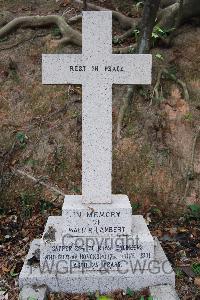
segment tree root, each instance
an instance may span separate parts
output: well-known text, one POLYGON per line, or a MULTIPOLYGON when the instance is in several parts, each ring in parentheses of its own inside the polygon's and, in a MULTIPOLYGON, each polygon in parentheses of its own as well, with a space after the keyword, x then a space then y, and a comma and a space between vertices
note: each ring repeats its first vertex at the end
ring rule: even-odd
MULTIPOLYGON (((113 17, 114 19, 118 21, 122 29, 123 29, 127 30, 133 27, 135 27, 138 22, 138 19, 134 19, 126 16, 121 13, 120 13, 116 11, 112 11, 113 17)), ((101 11, 105 11, 109 9, 103 8, 102 7, 89 3, 87 3, 87 8, 94 10, 101 11)), ((83 6, 83 1, 79 0, 74 0, 74 2, 82 6, 83 6)))
POLYGON ((33 35, 32 33, 30 34, 28 34, 28 36, 24 38, 17 40, 15 43, 9 44, 4 45, 6 46, 0 47, 0 51, 11 49, 18 46, 19 45, 28 41, 33 40, 36 36, 37 35, 33 35))
POLYGON ((173 74, 170 73, 167 69, 163 69, 163 74, 166 74, 169 78, 177 83, 182 87, 183 91, 183 95, 185 100, 188 101, 189 101, 189 94, 186 83, 179 79, 177 79, 177 77, 173 74))
POLYGON ((117 36, 113 39, 115 39, 117 43, 123 42, 130 37, 133 37, 133 32, 135 28, 136 27, 133 27, 127 31, 123 34, 119 36, 117 36))
POLYGON ((33 176, 29 174, 24 171, 17 169, 12 168, 13 173, 16 174, 20 175, 29 179, 30 180, 31 180, 36 184, 38 184, 45 187, 58 195, 65 196, 65 193, 57 188, 54 187, 49 184, 38 178, 38 179, 33 176))
POLYGON ((119 47, 113 48, 113 53, 116 54, 123 54, 134 53, 136 48, 136 44, 131 44, 133 45, 130 45, 126 47, 119 47))
POLYGON ((152 105, 153 98, 154 96, 157 101, 160 97, 159 90, 159 89, 161 78, 163 71, 163 69, 161 69, 158 73, 158 74, 155 86, 154 86, 152 95, 150 105, 152 105))
MULTIPOLYGON (((165 8, 160 10, 158 14, 158 23, 161 28, 165 30, 176 28, 177 21, 180 25, 183 21, 185 21, 191 18, 191 17, 200 16, 200 9, 199 0, 186 0, 182 1, 181 0, 177 1, 171 1, 172 4, 168 6, 164 6, 165 8), (181 16, 179 13, 181 10, 181 16)), ((170 1, 167 2, 170 3, 170 1)))
POLYGON ((153 98, 153 97, 157 100, 161 99, 160 98, 159 88, 161 79, 163 74, 166 75, 168 76, 166 77, 174 81, 181 86, 183 91, 183 96, 184 98, 188 103, 189 99, 189 94, 186 83, 179 79, 173 74, 171 74, 165 67, 158 72, 158 74, 155 86, 154 87, 152 95, 152 99, 150 105, 152 104, 153 98))
POLYGON ((14 17, 14 15, 8 11, 2 11, 4 12, 0 12, 0 27, 4 26, 6 24, 11 21, 14 17))
POLYGON ((82 20, 82 14, 78 14, 80 15, 77 15, 73 17, 72 17, 66 22, 70 25, 71 24, 74 24, 82 20))
POLYGON ((164 9, 165 8, 177 2, 177 0, 161 0, 160 8, 164 9))
MULTIPOLYGON (((137 53, 141 54, 148 53, 149 53, 150 48, 151 44, 151 39, 153 28, 155 24, 155 21, 157 13, 159 8, 160 2, 160 0, 146 0, 145 3, 143 12, 143 16, 141 22, 142 25, 139 40, 137 46, 137 53)), ((117 126, 117 139, 119 140, 121 137, 121 131, 124 115, 133 97, 135 87, 134 85, 130 85, 129 84, 127 93, 124 99, 123 98, 123 103, 120 109, 118 117, 117 126)))
POLYGON ((15 30, 20 27, 39 27, 48 26, 52 24, 54 24, 58 26, 60 30, 62 37, 58 42, 59 45, 71 43, 80 46, 82 45, 82 41, 81 34, 77 31, 73 29, 66 23, 65 19, 61 16, 54 15, 50 15, 48 16, 31 16, 19 17, 14 19, 0 29, 0 38, 2 38, 9 34, 14 30, 15 30))

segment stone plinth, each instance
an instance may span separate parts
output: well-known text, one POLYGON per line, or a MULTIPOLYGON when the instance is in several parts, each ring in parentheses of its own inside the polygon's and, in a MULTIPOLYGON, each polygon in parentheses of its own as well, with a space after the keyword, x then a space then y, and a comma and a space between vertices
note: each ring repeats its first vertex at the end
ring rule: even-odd
POLYGON ((65 234, 69 234, 72 236, 113 236, 130 235, 132 228, 132 209, 128 197, 125 195, 112 195, 112 204, 86 204, 82 203, 82 196, 74 195, 65 196, 62 214, 63 218, 63 225, 65 228, 65 234))
MULTIPOLYGON (((86 270, 109 270, 124 270, 133 268, 137 269, 141 268, 148 269, 153 269, 154 251, 154 241, 142 216, 132 216, 132 230, 130 235, 123 235, 107 236, 103 235, 83 236, 71 236, 65 232, 65 228, 63 228, 63 224, 65 224, 64 217, 50 217, 47 223, 40 248, 40 267, 47 269, 50 267, 59 272, 63 272, 63 270, 72 268, 79 271, 86 270), (63 229, 62 234, 60 228, 63 229)), ((112 225, 109 223, 109 228, 117 228, 117 225, 112 225)), ((104 227, 108 226, 105 222, 104 227)), ((106 212, 105 207, 103 212, 106 212)), ((124 223, 127 221, 124 218, 124 223)))
POLYGON ((128 286, 131 290, 137 291, 145 288, 151 286, 166 284, 175 286, 175 276, 173 271, 159 243, 156 240, 155 249, 155 255, 154 259, 155 265, 152 270, 133 270, 120 272, 116 271, 105 272, 105 273, 98 271, 90 271, 78 272, 74 270, 70 272, 65 271, 63 274, 57 274, 51 270, 44 272, 40 268, 39 263, 31 266, 28 261, 40 247, 41 240, 34 240, 31 245, 27 258, 19 277, 19 282, 20 288, 26 285, 31 285, 40 286, 44 284, 47 286, 50 291, 55 292, 78 293, 99 291, 102 293, 106 293, 119 289, 126 290, 128 286))

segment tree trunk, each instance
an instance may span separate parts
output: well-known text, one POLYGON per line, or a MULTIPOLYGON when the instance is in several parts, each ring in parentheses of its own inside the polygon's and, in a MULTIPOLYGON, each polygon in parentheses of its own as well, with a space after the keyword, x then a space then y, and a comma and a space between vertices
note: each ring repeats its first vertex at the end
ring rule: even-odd
POLYGON ((144 6, 143 16, 141 22, 141 30, 139 39, 138 44, 138 50, 137 52, 141 54, 145 53, 149 53, 149 51, 151 47, 151 40, 153 28, 154 27, 157 14, 158 10, 159 10, 160 2, 162 0, 146 0, 144 6))

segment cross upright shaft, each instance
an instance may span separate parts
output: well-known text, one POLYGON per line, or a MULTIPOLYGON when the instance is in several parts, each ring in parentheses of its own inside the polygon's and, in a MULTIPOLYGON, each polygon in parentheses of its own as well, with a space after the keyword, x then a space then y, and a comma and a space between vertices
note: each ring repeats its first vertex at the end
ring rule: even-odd
POLYGON ((43 84, 82 84, 82 185, 83 203, 111 203, 112 144, 112 84, 150 84, 151 80, 151 55, 116 55, 112 54, 112 12, 106 11, 102 12, 83 12, 83 43, 82 54, 74 55, 43 55, 43 84))

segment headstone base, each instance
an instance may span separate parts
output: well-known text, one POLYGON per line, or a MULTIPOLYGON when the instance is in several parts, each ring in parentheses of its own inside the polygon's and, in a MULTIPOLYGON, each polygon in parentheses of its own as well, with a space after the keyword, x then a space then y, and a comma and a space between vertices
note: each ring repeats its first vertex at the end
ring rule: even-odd
MULTIPOLYGON (((152 269, 154 266, 154 254, 155 242, 147 226, 144 218, 140 214, 131 216, 132 229, 130 235, 108 236, 103 235, 85 236, 78 236, 66 234, 65 227, 63 233, 61 230, 64 226, 63 216, 49 217, 45 229, 40 245, 40 267, 45 270, 49 268, 59 273, 63 272, 67 269, 80 271, 85 270, 97 271, 101 270, 118 271, 120 272, 129 269, 152 269)), ((108 228, 118 228, 116 224, 108 228)), ((127 219, 124 219, 124 228, 126 223, 127 219)), ((107 227, 106 221, 103 227, 107 227)))
POLYGON ((155 256, 154 260, 155 264, 153 269, 149 270, 133 270, 126 272, 111 271, 107 273, 103 273, 95 271, 75 272, 70 273, 66 272, 63 274, 57 274, 53 271, 43 272, 40 267, 39 262, 33 259, 33 254, 37 253, 40 248, 40 244, 41 240, 34 240, 31 245, 29 252, 19 277, 19 285, 21 289, 26 285, 37 286, 46 285, 51 292, 77 293, 94 292, 97 290, 101 293, 107 293, 119 289, 126 290, 128 287, 135 291, 141 290, 150 286, 162 285, 165 284, 175 286, 175 275, 158 241, 155 239, 155 256))

